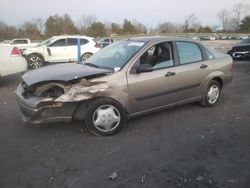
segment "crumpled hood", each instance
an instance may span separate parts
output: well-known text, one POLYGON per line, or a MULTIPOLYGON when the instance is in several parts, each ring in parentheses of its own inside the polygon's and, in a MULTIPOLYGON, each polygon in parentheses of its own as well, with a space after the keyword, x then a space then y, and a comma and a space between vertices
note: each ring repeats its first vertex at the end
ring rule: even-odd
POLYGON ((72 80, 89 76, 92 76, 100 74, 109 73, 113 71, 111 70, 103 69, 91 67, 86 65, 69 63, 64 63, 66 64, 61 64, 49 66, 41 68, 28 72, 24 75, 22 77, 25 83, 29 86, 40 82, 51 81, 68 81, 72 80))
POLYGON ((46 48, 46 46, 42 45, 38 45, 30 47, 29 47, 24 50, 23 53, 25 55, 29 55, 34 52, 43 54, 43 53, 46 48))

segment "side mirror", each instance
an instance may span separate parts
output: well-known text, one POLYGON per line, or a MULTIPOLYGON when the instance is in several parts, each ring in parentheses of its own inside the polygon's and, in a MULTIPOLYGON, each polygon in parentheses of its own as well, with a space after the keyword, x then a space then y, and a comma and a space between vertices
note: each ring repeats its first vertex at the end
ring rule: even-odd
POLYGON ((136 71, 137 73, 148 72, 152 72, 153 70, 153 66, 149 64, 141 64, 137 67, 136 71))

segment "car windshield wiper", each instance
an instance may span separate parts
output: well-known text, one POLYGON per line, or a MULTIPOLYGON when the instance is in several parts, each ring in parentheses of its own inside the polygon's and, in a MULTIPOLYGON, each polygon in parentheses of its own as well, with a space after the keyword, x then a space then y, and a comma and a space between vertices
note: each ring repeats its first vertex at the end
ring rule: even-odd
POLYGON ((101 68, 99 66, 91 63, 83 63, 83 65, 92 66, 90 67, 101 68))

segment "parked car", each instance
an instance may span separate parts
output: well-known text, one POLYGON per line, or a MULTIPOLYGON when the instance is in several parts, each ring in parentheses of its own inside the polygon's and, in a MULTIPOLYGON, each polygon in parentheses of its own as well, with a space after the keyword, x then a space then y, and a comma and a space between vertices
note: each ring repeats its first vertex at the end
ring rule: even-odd
POLYGON ((27 63, 25 59, 26 58, 23 58, 18 48, 17 47, 9 46, 5 45, 7 46, 0 46, 0 77, 1 77, 17 73, 26 71, 27 69, 27 63))
POLYGON ((78 38, 80 38, 81 50, 81 60, 85 60, 95 53, 100 49, 98 45, 93 39, 93 38, 85 36, 78 36, 65 35, 61 36, 55 36, 46 40, 39 44, 35 47, 26 49, 23 53, 24 57, 26 57, 29 67, 29 68, 34 69, 41 67, 45 65, 45 63, 56 63, 69 62, 73 62, 77 61, 78 54, 77 47, 77 42, 78 38))
POLYGON ((11 40, 5 40, 0 43, 1 44, 10 44, 11 42, 11 40))
POLYGON ((105 38, 100 40, 99 39, 98 44, 99 44, 101 48, 103 48, 113 43, 115 40, 111 38, 105 38))
POLYGON ((64 64, 47 67, 28 72, 22 77, 22 81, 19 85, 16 92, 18 97, 19 105, 23 120, 36 124, 60 121, 70 121, 73 119, 84 120, 89 130, 95 134, 106 135, 111 135, 117 133, 126 122, 126 118, 129 118, 162 109, 190 102, 198 101, 204 106, 210 107, 216 104, 221 94, 221 89, 232 80, 232 59, 229 55, 219 53, 211 49, 196 41, 181 38, 155 37, 139 37, 119 41, 106 47, 86 60, 84 64, 64 64))
POLYGON ((241 44, 250 44, 250 38, 246 38, 242 40, 238 43, 241 44))
POLYGON ((11 45, 17 47, 18 47, 18 48, 20 51, 21 52, 25 50, 27 48, 33 47, 37 45, 39 43, 33 43, 29 40, 31 39, 25 38, 15 38, 15 39, 3 41, 2 44, 11 45))
POLYGON ((200 39, 203 40, 216 40, 216 36, 210 35, 206 36, 201 36, 200 39))
POLYGON ((250 38, 246 38, 248 39, 244 39, 239 42, 240 43, 232 47, 232 49, 227 52, 233 59, 238 60, 250 60, 250 38))

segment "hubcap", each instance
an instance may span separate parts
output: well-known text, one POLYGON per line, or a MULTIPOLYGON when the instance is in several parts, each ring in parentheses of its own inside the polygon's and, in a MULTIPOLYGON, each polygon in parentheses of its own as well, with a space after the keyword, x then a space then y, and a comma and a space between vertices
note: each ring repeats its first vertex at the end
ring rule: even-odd
POLYGON ((115 129, 116 129, 120 122, 121 118, 121 116, 119 112, 114 106, 110 105, 104 105, 96 109, 93 115, 93 124, 97 130, 104 132, 109 132, 114 130, 115 129))
POLYGON ((41 58, 37 56, 32 56, 34 57, 29 58, 29 63, 30 67, 34 69, 38 68, 42 66, 42 59, 41 58))
POLYGON ((90 54, 86 54, 82 57, 82 61, 86 60, 92 55, 90 54))
POLYGON ((208 92, 207 97, 209 103, 212 104, 213 104, 218 100, 219 94, 220 90, 219 92, 219 87, 217 85, 213 85, 209 88, 208 92))

